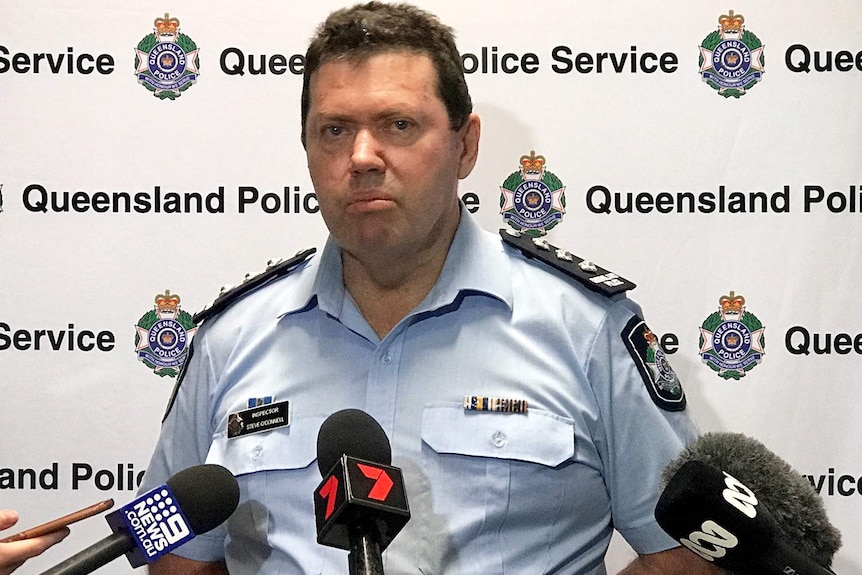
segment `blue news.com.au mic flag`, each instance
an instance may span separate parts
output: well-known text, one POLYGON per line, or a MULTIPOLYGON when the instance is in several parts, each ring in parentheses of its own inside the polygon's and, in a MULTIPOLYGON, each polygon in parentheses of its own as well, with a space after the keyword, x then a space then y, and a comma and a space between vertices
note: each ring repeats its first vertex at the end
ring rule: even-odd
POLYGON ((227 520, 239 503, 239 488, 236 479, 226 468, 217 465, 207 464, 188 468, 173 475, 165 483, 143 494, 128 504, 108 515, 106 519, 113 530, 112 534, 46 571, 40 575, 86 575, 125 554, 133 568, 152 562, 175 549, 196 536, 211 530, 227 520))

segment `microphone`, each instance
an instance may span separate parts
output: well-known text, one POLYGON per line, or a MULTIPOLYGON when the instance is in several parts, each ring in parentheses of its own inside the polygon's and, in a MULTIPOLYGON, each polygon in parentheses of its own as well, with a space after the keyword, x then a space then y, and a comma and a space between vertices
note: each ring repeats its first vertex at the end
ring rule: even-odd
POLYGON ((685 547, 716 566, 737 573, 755 573, 767 575, 835 575, 829 569, 834 554, 841 545, 840 533, 829 523, 821 500, 809 482, 759 442, 740 434, 710 433, 697 439, 676 459, 665 468, 663 475, 666 485, 656 507, 655 516, 660 526, 685 547))
POLYGON ((356 409, 345 409, 329 416, 321 426, 317 442, 318 464, 323 480, 313 493, 318 544, 349 550, 348 562, 351 575, 383 575, 381 553, 409 520, 410 516, 401 470, 391 466, 391 449, 389 441, 379 423, 366 413, 356 409))
POLYGON ((41 574, 46 575, 86 575, 124 554, 133 568, 152 562, 198 535, 213 529, 225 521, 237 507, 239 500, 239 486, 232 473, 220 465, 206 464, 188 468, 173 475, 163 484, 141 495, 128 504, 105 517, 113 533, 41 574))

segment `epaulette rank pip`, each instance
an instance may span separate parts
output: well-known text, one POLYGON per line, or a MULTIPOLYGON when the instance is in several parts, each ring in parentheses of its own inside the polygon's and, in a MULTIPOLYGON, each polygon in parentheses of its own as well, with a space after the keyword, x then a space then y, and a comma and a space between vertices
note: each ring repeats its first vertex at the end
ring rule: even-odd
POLYGON ((526 256, 540 261, 575 279, 592 291, 608 296, 616 295, 635 288, 636 284, 590 262, 577 257, 565 250, 552 245, 544 238, 536 238, 512 229, 500 229, 500 234, 504 242, 518 249, 526 256))
POLYGON ((198 324, 219 313, 243 296, 253 290, 266 284, 275 279, 288 273, 305 261, 316 252, 315 247, 298 252, 294 257, 287 260, 270 260, 265 271, 257 275, 247 274, 240 285, 230 286, 222 286, 218 297, 210 304, 193 316, 193 321, 198 324))

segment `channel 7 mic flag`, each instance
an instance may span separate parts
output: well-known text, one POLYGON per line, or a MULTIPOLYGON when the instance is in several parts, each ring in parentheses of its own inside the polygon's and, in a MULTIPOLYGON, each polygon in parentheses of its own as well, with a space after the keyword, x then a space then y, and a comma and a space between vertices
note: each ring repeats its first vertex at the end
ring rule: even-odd
POLYGON ((369 524, 375 528, 379 537, 380 551, 384 550, 410 518, 410 514, 401 470, 391 466, 343 455, 326 475, 314 493, 314 505, 319 544, 349 550, 350 546, 349 528, 358 524, 369 524))

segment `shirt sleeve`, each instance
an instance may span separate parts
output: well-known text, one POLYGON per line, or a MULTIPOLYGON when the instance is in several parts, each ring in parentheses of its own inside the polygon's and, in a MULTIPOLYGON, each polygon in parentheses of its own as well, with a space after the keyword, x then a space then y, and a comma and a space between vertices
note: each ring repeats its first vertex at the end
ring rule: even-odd
MULTIPOLYGON (((213 431, 211 414, 215 381, 203 325, 193 340, 190 353, 168 406, 157 443, 138 493, 145 492, 164 483, 174 474, 189 467, 204 464, 212 441, 213 431)), ((206 562, 222 560, 224 556, 224 541, 226 532, 224 524, 209 532, 198 536, 171 552, 186 558, 206 562)))
MULTIPOLYGON (((596 338, 588 362, 588 375, 599 406, 601 421, 597 429, 595 441, 604 462, 605 480, 610 496, 614 526, 638 554, 654 553, 674 547, 678 544, 660 528, 654 518, 654 509, 662 488, 660 477, 662 470, 699 432, 684 403, 665 401, 665 397, 674 398, 667 383, 669 364, 663 354, 646 354, 647 344, 640 346, 642 357, 625 342, 633 333, 632 327, 643 317, 639 306, 630 300, 621 299, 610 307, 596 338), (650 364, 661 359, 662 366, 650 364)), ((636 333, 642 339, 648 328, 643 324, 636 333)))

